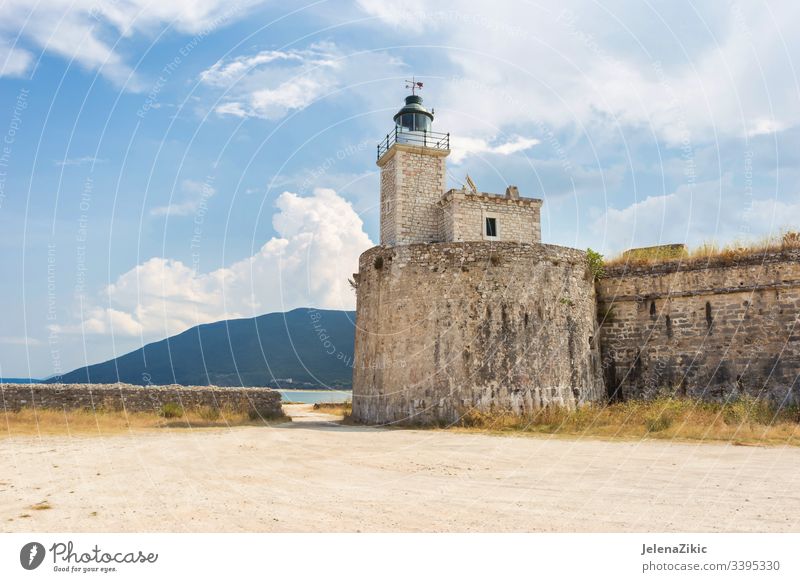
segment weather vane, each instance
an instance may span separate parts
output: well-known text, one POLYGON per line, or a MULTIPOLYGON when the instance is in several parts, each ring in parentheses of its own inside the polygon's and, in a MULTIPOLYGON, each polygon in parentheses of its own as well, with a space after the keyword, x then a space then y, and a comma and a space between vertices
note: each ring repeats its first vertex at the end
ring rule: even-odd
POLYGON ((411 89, 413 95, 417 94, 414 91, 423 89, 423 83, 415 80, 413 76, 411 81, 407 80, 404 82, 406 83, 405 87, 411 89))

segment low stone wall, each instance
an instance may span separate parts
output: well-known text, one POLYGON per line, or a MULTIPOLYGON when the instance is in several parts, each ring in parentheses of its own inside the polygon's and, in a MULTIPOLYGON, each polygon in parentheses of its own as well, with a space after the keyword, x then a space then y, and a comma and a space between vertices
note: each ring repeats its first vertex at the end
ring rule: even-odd
POLYGON ((726 399, 744 394, 769 399, 777 403, 800 404, 800 250, 795 249, 736 257, 722 257, 705 260, 672 261, 653 265, 625 265, 609 268, 597 286, 605 384, 610 398, 650 398, 664 392, 716 400, 726 399))
POLYGON ((202 407, 232 410, 266 418, 274 418, 282 415, 281 398, 279 391, 263 388, 224 388, 204 386, 138 386, 127 384, 0 384, 0 404, 4 411, 18 411, 23 408, 39 408, 77 410, 125 410, 129 412, 160 412, 165 404, 176 404, 188 411, 202 407))

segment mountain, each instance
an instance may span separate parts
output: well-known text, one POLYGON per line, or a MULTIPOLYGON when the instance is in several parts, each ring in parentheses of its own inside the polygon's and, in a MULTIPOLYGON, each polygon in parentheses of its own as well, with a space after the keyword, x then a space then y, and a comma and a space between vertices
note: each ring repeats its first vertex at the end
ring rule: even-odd
POLYGON ((355 312, 301 308, 285 313, 273 313, 253 318, 229 320, 196 326, 182 333, 148 345, 112 360, 74 370, 47 382, 90 383, 170 384, 234 386, 266 386, 286 388, 351 388, 352 377, 355 312))

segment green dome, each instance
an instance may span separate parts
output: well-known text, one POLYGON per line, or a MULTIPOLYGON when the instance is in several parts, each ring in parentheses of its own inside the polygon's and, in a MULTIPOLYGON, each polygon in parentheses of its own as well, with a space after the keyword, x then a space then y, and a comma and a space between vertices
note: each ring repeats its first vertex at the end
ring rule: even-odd
POLYGON ((422 104, 423 98, 418 95, 410 95, 405 98, 405 105, 395 114, 394 119, 396 125, 410 131, 430 131, 430 127, 433 120, 433 113, 429 112, 422 104))
POLYGON ((428 117, 432 122, 433 118, 433 114, 426 109, 422 104, 423 98, 418 95, 410 95, 405 98, 405 104, 394 117, 395 123, 401 115, 408 113, 420 113, 428 117))

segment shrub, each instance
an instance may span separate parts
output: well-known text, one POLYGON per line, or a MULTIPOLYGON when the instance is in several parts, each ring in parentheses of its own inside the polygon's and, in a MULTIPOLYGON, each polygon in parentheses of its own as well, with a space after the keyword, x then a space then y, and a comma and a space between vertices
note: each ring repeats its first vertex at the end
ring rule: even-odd
POLYGON ((605 275, 604 266, 604 259, 602 254, 588 247, 587 252, 587 259, 590 272, 595 280, 600 279, 605 275))
POLYGON ((646 416, 644 423, 648 432, 659 432, 668 429, 673 423, 673 417, 671 413, 665 409, 660 412, 646 416))
POLYGON ((725 424, 732 425, 740 425, 746 423, 753 423, 763 425, 768 425, 772 424, 775 418, 775 412, 772 406, 766 401, 754 398, 752 396, 744 395, 734 401, 725 404, 723 408, 722 417, 725 424))
POLYGON ((166 403, 162 406, 159 415, 167 419, 172 418, 179 418, 184 415, 184 411, 181 405, 177 403, 166 403))
POLYGON ((218 407, 210 406, 203 406, 198 408, 197 413, 203 420, 211 422, 219 420, 221 416, 221 412, 218 407))

